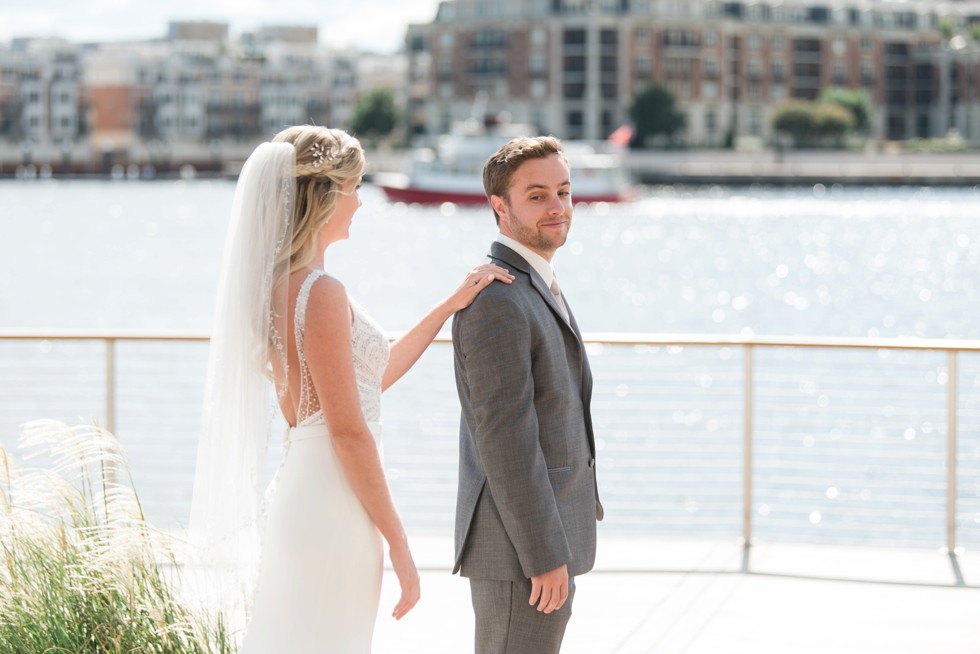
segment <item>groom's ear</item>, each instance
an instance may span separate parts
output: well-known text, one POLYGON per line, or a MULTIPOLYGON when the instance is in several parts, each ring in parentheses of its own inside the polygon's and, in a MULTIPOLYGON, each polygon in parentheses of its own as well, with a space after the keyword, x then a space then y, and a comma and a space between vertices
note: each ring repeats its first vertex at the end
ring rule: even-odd
POLYGON ((493 209, 499 218, 503 218, 506 214, 506 204, 503 197, 499 195, 490 195, 490 202, 493 209))

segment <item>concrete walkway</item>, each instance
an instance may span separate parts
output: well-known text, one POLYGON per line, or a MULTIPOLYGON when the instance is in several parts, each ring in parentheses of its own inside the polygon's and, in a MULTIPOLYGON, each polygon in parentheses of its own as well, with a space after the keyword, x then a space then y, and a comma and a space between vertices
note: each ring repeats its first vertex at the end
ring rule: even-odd
MULTIPOLYGON (((566 635, 563 654, 647 653, 723 654, 871 653, 980 654, 980 553, 967 553, 952 559, 942 551, 756 543, 746 557, 740 544, 728 541, 626 540, 600 539, 596 570, 578 579, 574 613, 566 635)), ((473 651, 473 621, 467 581, 450 575, 448 567, 452 549, 449 539, 413 539, 413 549, 422 572, 423 600, 401 623, 389 617, 398 595, 397 579, 386 569, 374 649, 375 654, 399 653, 460 654, 473 651)))

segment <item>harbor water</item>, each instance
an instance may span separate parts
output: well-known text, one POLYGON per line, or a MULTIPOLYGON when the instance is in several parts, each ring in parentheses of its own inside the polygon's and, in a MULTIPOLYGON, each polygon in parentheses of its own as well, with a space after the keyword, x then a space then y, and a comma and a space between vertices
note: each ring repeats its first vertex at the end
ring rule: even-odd
MULTIPOLYGON (((652 187, 630 204, 578 206, 568 242, 554 259, 558 277, 584 332, 980 339, 980 188, 850 187, 818 186, 801 188, 652 187)), ((944 352, 775 348, 755 352, 753 517, 757 539, 936 547, 944 545, 947 357, 944 352)), ((0 329, 208 330, 234 183, 225 180, 131 181, 0 181, 0 329)), ((737 537, 741 534, 742 477, 742 349, 730 346, 670 347, 589 345, 596 382, 594 404, 600 490, 607 516, 601 530, 616 535, 737 537)), ((390 331, 403 330, 455 287, 466 271, 484 257, 496 230, 488 209, 393 205, 367 184, 348 240, 331 248, 325 266, 390 331)), ((207 353, 207 344, 150 342, 118 345, 116 434, 124 444, 148 519, 168 529, 186 524, 207 353)), ((437 344, 383 399, 386 469, 410 533, 448 535, 452 530, 455 500, 458 411, 449 345, 437 344)), ((84 423, 100 416, 104 402, 104 351, 100 342, 0 341, 0 444, 13 450, 21 423, 41 417, 84 423)), ((962 546, 980 548, 980 354, 962 353, 958 365, 957 534, 962 546)), ((272 434, 268 471, 275 469, 278 434, 272 434)))

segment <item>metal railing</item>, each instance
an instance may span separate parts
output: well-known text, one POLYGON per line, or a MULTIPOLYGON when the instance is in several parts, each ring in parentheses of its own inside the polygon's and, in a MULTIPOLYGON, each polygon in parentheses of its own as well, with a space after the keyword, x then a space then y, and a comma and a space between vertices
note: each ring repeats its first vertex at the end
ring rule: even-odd
MULTIPOLYGON (((630 346, 671 346, 736 347, 743 351, 742 392, 743 421, 742 430, 743 448, 742 471, 742 537, 746 546, 752 542, 753 444, 754 388, 755 384, 754 355, 759 348, 815 348, 877 350, 938 351, 947 354, 946 409, 946 495, 945 502, 946 548, 951 555, 956 549, 957 471, 957 366, 959 352, 980 352, 980 341, 972 340, 900 338, 860 338, 701 335, 695 334, 667 334, 590 332, 583 336, 587 344, 630 346)), ((204 342, 210 338, 207 332, 86 331, 72 330, 0 330, 0 340, 45 341, 100 341, 104 343, 105 389, 104 424, 109 431, 114 431, 116 411, 116 345, 123 341, 204 342)), ((435 342, 448 343, 452 340, 446 332, 436 336, 435 342)))

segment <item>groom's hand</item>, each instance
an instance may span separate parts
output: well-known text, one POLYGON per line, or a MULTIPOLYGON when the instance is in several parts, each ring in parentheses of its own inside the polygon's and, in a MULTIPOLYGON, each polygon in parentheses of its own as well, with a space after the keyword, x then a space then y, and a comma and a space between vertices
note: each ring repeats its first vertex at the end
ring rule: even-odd
POLYGON ((533 606, 537 603, 537 610, 548 614, 561 608, 567 600, 569 584, 567 565, 562 565, 561 567, 531 578, 532 587, 529 604, 533 606))

